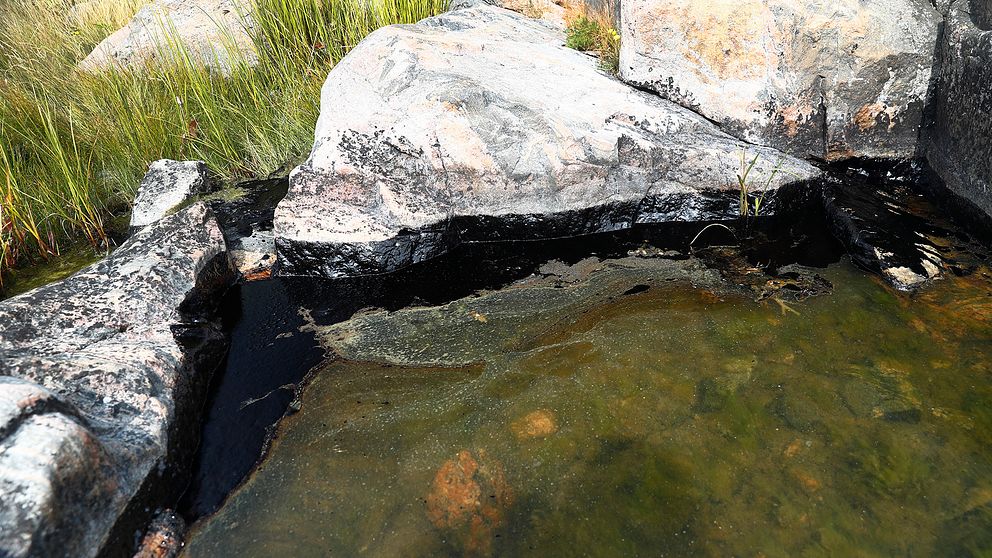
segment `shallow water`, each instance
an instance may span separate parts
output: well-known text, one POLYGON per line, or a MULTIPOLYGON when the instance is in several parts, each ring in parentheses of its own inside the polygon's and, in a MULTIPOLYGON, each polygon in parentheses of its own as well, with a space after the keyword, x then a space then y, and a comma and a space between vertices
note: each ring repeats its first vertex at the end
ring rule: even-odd
POLYGON ((20 268, 4 276, 0 282, 0 300, 22 294, 44 285, 63 279, 104 257, 106 254, 96 250, 87 244, 78 243, 64 250, 61 254, 47 261, 40 262, 33 265, 20 268))
POLYGON ((844 261, 819 272, 833 284, 833 294, 780 304, 677 281, 650 282, 651 269, 636 270, 614 281, 608 270, 592 273, 592 286, 576 297, 572 285, 513 289, 462 299, 440 307, 368 314, 321 332, 332 349, 355 360, 336 359, 323 367, 303 394, 303 410, 283 421, 268 458, 217 514, 195 528, 186 553, 190 556, 383 556, 494 555, 517 556, 751 555, 782 556, 982 555, 992 551, 992 282, 984 263, 964 277, 951 276, 912 297, 894 291, 844 261))

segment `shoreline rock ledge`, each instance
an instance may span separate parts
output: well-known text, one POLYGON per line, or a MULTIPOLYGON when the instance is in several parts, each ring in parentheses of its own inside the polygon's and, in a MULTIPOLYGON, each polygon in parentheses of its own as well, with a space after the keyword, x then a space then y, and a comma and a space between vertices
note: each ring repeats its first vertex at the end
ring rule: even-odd
POLYGON ((0 303, 0 478, 0 556, 94 556, 109 544, 126 551, 134 532, 154 510, 144 509, 148 502, 162 502, 181 485, 173 464, 187 462, 196 445, 194 428, 211 367, 219 362, 226 347, 222 331, 209 320, 216 295, 233 277, 223 237, 210 209, 200 202, 143 228, 108 257, 70 277, 0 303))
POLYGON ((624 229, 637 223, 734 219, 739 215, 737 175, 742 152, 759 159, 750 177, 758 190, 771 178, 762 214, 772 214, 786 197, 820 175, 816 167, 772 148, 752 146, 725 133, 714 124, 675 103, 630 86, 600 71, 596 58, 564 47, 564 31, 553 25, 485 4, 452 11, 411 25, 389 26, 371 34, 331 71, 323 89, 320 115, 310 158, 292 173, 288 196, 277 207, 274 224, 281 274, 335 277, 387 272, 440 255, 462 241, 557 237, 624 229))

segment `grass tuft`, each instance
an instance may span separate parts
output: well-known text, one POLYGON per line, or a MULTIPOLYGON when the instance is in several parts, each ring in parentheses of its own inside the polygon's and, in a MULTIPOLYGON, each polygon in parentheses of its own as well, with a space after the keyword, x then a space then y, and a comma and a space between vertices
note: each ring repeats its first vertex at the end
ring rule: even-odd
POLYGON ((602 31, 599 23, 583 15, 570 22, 566 30, 566 47, 581 51, 592 51, 597 48, 599 36, 602 31))
POLYGON ((249 20, 260 63, 252 65, 237 44, 220 45, 226 60, 224 75, 204 67, 167 30, 161 48, 169 53, 144 67, 131 69, 118 67, 95 73, 77 71, 75 66, 106 36, 124 25, 144 2, 140 0, 98 0, 74 5, 73 0, 4 0, 0 2, 0 287, 5 270, 58 255, 59 246, 83 237, 96 247, 107 243, 106 222, 128 206, 149 163, 160 158, 204 160, 220 179, 229 182, 285 170, 309 153, 319 109, 320 88, 332 66, 369 33, 391 23, 412 23, 445 10, 449 0, 247 0, 240 11, 249 20))
POLYGON ((569 6, 569 13, 567 17, 566 38, 566 47, 585 52, 595 52, 599 55, 601 69, 615 76, 619 73, 619 60, 621 40, 620 35, 617 30, 617 23, 614 19, 615 11, 611 2, 605 2, 603 10, 593 11, 585 3, 578 3, 577 7, 569 6))
POLYGON ((741 217, 746 218, 750 216, 756 217, 760 215, 766 196, 770 190, 772 181, 782 170, 784 158, 780 158, 775 168, 767 176, 762 189, 756 195, 753 191, 754 186, 751 174, 761 155, 756 155, 748 163, 748 158, 746 148, 742 148, 740 155, 740 170, 736 176, 739 194, 739 212, 741 217))

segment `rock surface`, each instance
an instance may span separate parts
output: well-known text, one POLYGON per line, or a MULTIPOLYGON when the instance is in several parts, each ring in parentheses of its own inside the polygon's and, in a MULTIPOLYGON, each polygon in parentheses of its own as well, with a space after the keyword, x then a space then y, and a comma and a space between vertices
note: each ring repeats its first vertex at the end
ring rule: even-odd
MULTIPOLYGON (((195 204, 138 232, 109 257, 68 278, 0 303, 0 478, 0 556, 93 556, 104 546, 127 505, 141 491, 156 491, 156 484, 170 484, 171 459, 182 452, 177 435, 194 416, 208 377, 201 371, 223 346, 219 332, 204 318, 206 297, 226 283, 230 275, 223 238, 213 216, 203 204, 195 204)), ((123 521, 140 521, 141 505, 123 521)))
POLYGON ((236 239, 232 244, 231 249, 232 264, 247 281, 261 280, 269 277, 276 262, 275 243, 272 231, 255 231, 249 236, 236 239))
POLYGON ((947 17, 941 49, 942 64, 935 97, 935 119, 926 153, 929 162, 951 191, 974 204, 987 216, 992 217, 992 6, 980 0, 954 0, 947 17))
POLYGON ((83 420, 48 389, 28 381, 0 375, 0 436, 0 542, 0 552, 5 556, 53 555, 58 548, 47 541, 58 539, 66 555, 84 556, 92 553, 102 543, 99 532, 90 531, 85 521, 48 523, 46 515, 58 516, 64 509, 77 509, 81 502, 99 504, 113 499, 115 494, 113 465, 105 450, 87 429, 83 420))
MULTIPOLYGON (((638 222, 685 221, 735 218, 739 213, 736 178, 743 149, 759 159, 752 176, 761 189, 770 175, 770 191, 816 177, 817 169, 771 148, 754 148, 718 130, 714 125, 680 106, 628 86, 599 71, 595 59, 564 47, 564 33, 550 25, 498 8, 483 6, 448 13, 411 26, 391 26, 373 33, 332 70, 324 86, 314 149, 308 161, 293 171, 288 195, 276 209, 275 232, 281 273, 344 276, 389 271, 438 255, 460 241, 566 236, 627 228, 638 222), (771 176, 779 163, 784 171, 771 176)), ((771 214, 780 196, 769 192, 764 211, 771 214)))
POLYGON ((589 14, 616 22, 620 21, 620 0, 454 0, 450 5, 449 10, 457 10, 488 5, 499 7, 519 13, 533 19, 538 19, 560 28, 565 29, 569 15, 589 14))
POLYGON ((235 0, 154 0, 139 10, 128 24, 102 41, 78 66, 83 70, 94 71, 117 64, 126 67, 139 67, 160 59, 167 46, 174 42, 185 48, 194 60, 198 60, 207 66, 225 73, 242 61, 251 64, 257 63, 257 54, 242 17, 244 10, 235 0))
MULTIPOLYGON (((980 30, 987 31, 992 31, 992 1, 988 0, 970 0, 968 3, 968 10, 971 14, 973 21, 980 30)), ((963 8, 965 5, 963 1, 958 0, 959 6, 963 8)))
POLYGON ((564 28, 566 24, 565 19, 566 11, 561 2, 552 0, 454 0, 449 7, 450 10, 457 10, 483 6, 495 6, 519 13, 533 19, 539 19, 557 27, 564 28))
POLYGON ((146 226, 166 216, 171 210, 194 196, 207 193, 209 186, 209 181, 206 164, 200 161, 178 161, 163 159, 152 163, 141 183, 133 206, 130 224, 132 230, 146 226))
POLYGON ((673 260, 665 258, 632 256, 593 263, 587 259, 559 270, 550 275, 536 274, 504 288, 453 301, 441 306, 413 306, 394 311, 378 310, 357 314, 347 321, 314 328, 320 343, 328 353, 352 362, 378 362, 400 367, 455 368, 473 366, 480 361, 531 347, 521 340, 539 339, 548 332, 568 329, 591 307, 637 288, 649 288, 678 283, 706 291, 719 298, 750 295, 749 289, 734 281, 725 280, 720 271, 695 258, 673 260))
POLYGON ((928 0, 863 0, 821 1, 762 0, 697 2, 692 0, 658 2, 651 0, 625 0, 621 6, 621 75, 624 80, 652 90, 721 124, 729 133, 752 142, 778 147, 796 155, 838 160, 854 157, 903 158, 916 154, 920 126, 934 63, 940 16, 928 0))

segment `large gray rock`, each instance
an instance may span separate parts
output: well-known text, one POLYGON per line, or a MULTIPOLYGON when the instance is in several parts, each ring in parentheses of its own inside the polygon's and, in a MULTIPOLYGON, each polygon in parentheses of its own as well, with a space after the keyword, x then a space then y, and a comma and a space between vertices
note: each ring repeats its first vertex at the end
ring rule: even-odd
MULTIPOLYGON (((207 297, 231 276, 223 238, 210 211, 197 203, 140 231, 110 256, 68 278, 0 303, 0 478, 0 556, 93 556, 101 549, 128 503, 141 491, 155 491, 157 485, 170 483, 171 458, 196 446, 189 440, 176 436, 194 418, 207 378, 199 368, 223 347, 218 333, 204 319, 207 297)), ((142 514, 140 504, 131 520, 142 514)))
POLYGON ((916 154, 919 130, 934 63, 940 16, 928 0, 717 0, 702 2, 695 0, 624 0, 621 5, 621 76, 625 81, 651 89, 717 122, 729 132, 748 141, 779 147, 793 154, 835 160, 857 157, 909 157, 916 154))
POLYGON ((981 0, 954 0, 947 16, 941 53, 942 63, 935 98, 935 118, 926 154, 931 165, 944 181, 950 190, 971 203, 988 216, 992 217, 992 5, 981 0), (987 26, 984 31, 981 26, 982 21, 987 26))
POLYGON ((686 221, 735 218, 739 211, 736 178, 743 150, 759 159, 751 177, 759 190, 769 185, 764 212, 773 213, 777 189, 818 175, 811 165, 769 148, 752 148, 678 105, 627 86, 598 70, 596 59, 564 47, 563 33, 549 24, 494 7, 483 6, 448 13, 413 25, 385 27, 369 36, 332 70, 324 86, 314 148, 308 161, 292 173, 289 193, 276 209, 275 230, 281 273, 335 276, 390 271, 440 254, 461 240, 555 237, 621 229, 639 222, 686 221))
POLYGON ((194 60, 225 73, 241 62, 256 64, 258 59, 254 44, 246 27, 246 21, 250 23, 245 8, 235 0, 154 0, 139 10, 129 23, 103 40, 79 65, 82 70, 93 71, 117 65, 133 69, 177 54, 171 45, 177 44, 184 48, 194 60))
POLYGON ((177 206, 195 196, 207 193, 209 189, 209 179, 206 164, 200 161, 178 161, 163 159, 152 163, 141 183, 133 205, 130 226, 133 229, 144 227, 164 217, 177 206))

